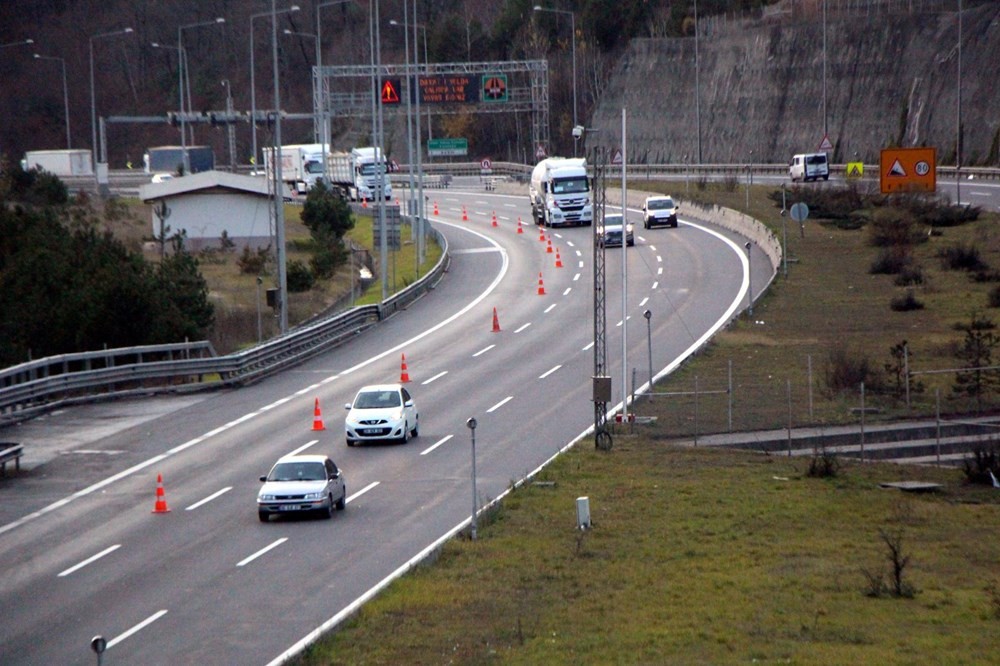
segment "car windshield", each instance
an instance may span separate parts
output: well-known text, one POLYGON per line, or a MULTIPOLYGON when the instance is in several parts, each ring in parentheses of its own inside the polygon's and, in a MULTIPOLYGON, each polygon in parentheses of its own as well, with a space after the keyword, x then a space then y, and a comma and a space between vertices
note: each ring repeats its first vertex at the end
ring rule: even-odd
MULTIPOLYGON (((359 169, 360 173, 364 176, 370 176, 375 175, 379 170, 374 163, 367 163, 360 166, 359 169)), ((380 165, 382 173, 386 172, 384 163, 380 165)))
POLYGON ((553 180, 552 189, 553 194, 582 193, 588 192, 588 182, 586 177, 580 175, 580 177, 560 179, 553 180))
POLYGON ((604 223, 605 227, 621 226, 622 222, 622 215, 604 215, 604 223))
POLYGON ((311 481, 324 480, 326 476, 325 465, 321 462, 286 462, 276 464, 269 475, 267 480, 276 482, 295 481, 311 481))
POLYGON ((669 209, 674 207, 672 200, 668 198, 668 199, 649 200, 647 207, 650 210, 660 210, 669 209))
POLYGON ((397 391, 371 391, 360 393, 357 397, 354 404, 354 408, 359 409, 369 409, 399 407, 401 403, 400 396, 397 391))

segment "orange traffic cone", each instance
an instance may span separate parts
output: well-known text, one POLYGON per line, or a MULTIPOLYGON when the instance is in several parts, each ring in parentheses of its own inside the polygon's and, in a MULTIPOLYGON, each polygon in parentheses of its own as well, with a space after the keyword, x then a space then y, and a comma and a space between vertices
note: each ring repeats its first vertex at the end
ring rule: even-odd
POLYGON ((544 295, 546 294, 543 283, 542 273, 540 272, 539 274, 537 294, 540 295, 544 295))
POLYGON ((439 216, 438 202, 434 201, 433 208, 433 213, 435 216, 439 216))
POLYGON ((367 209, 368 205, 367 204, 367 199, 366 199, 362 197, 362 207, 363 209, 367 209))
POLYGON ((395 204, 398 208, 400 205, 400 201, 397 197, 395 200, 395 204))
POLYGON ((518 218, 517 234, 523 234, 522 221, 520 215, 518 218))
POLYGON ((314 431, 319 431, 326 430, 322 419, 320 407, 318 398, 315 399, 314 414, 314 419, 312 429, 314 431))
POLYGON ((153 513, 165 513, 170 512, 165 499, 163 484, 162 479, 162 475, 158 473, 157 478, 156 499, 153 511, 153 513))
POLYGON ((462 211, 462 221, 465 222, 469 222, 466 208, 463 204, 462 211))
POLYGON ((493 308, 493 313, 492 332, 500 332, 501 330, 499 322, 496 307, 493 308))
POLYGON ((547 240, 547 248, 546 253, 550 253, 549 254, 553 253, 553 249, 551 240, 550 236, 547 240))
POLYGON ((400 383, 408 383, 410 380, 408 373, 407 366, 405 359, 405 354, 401 354, 401 368, 400 383))
POLYGON ((545 241, 545 237, 544 228, 540 226, 539 231, 539 239, 540 243, 545 241))
POLYGON ((492 225, 490 226, 496 227, 498 226, 496 212, 495 214, 495 210, 492 214, 492 225))
POLYGON ((557 247, 555 252, 556 256, 555 267, 558 268, 562 268, 563 266, 562 262, 561 261, 559 250, 557 247))

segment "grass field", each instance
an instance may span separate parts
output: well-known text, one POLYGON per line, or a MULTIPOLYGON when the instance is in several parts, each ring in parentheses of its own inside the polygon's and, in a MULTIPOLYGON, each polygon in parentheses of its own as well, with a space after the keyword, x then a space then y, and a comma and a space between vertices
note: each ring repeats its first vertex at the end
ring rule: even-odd
MULTIPOLYGON (((742 663, 995 664, 1000 615, 1000 538, 1000 491, 967 485, 959 470, 844 462, 836 478, 807 477, 808 461, 743 452, 686 448, 673 442, 692 433, 728 430, 726 400, 701 396, 696 422, 691 398, 643 399, 636 412, 656 416, 656 422, 616 436, 614 450, 601 454, 585 441, 545 470, 536 482, 516 489, 480 523, 479 540, 457 539, 445 545, 435 562, 402 579, 304 656, 302 664, 487 664, 737 664, 742 663), (878 487, 879 482, 905 480, 940 482, 941 492, 916 496, 878 487), (908 562, 899 578, 909 595, 874 594, 892 579, 889 544, 908 562), (585 533, 575 529, 575 499, 589 496, 595 526, 585 533)), ((732 367, 734 390, 734 429, 851 422, 860 396, 826 390, 823 377, 833 348, 881 367, 890 359, 889 347, 906 338, 912 352, 911 369, 955 367, 954 351, 962 337, 953 324, 967 322, 974 308, 986 312, 988 284, 972 283, 965 274, 942 270, 934 253, 947 243, 975 243, 987 263, 1000 265, 995 216, 947 230, 915 250, 927 279, 915 292, 925 309, 894 313, 888 302, 902 291, 886 276, 867 272, 876 254, 863 232, 807 220, 802 237, 794 222, 788 228, 789 276, 777 279, 755 309, 753 320, 742 318, 655 390, 660 393, 725 388, 732 367), (813 383, 811 416, 807 385, 811 358, 813 383)), ((893 393, 867 396, 886 418, 934 413, 934 388, 939 389, 946 412, 965 413, 972 407, 951 395, 952 375, 924 376, 925 391, 914 394, 911 407, 893 393)), ((752 188, 749 212, 781 233, 781 220, 764 188, 752 188)), ((692 187, 689 196, 744 210, 746 191, 692 187)))

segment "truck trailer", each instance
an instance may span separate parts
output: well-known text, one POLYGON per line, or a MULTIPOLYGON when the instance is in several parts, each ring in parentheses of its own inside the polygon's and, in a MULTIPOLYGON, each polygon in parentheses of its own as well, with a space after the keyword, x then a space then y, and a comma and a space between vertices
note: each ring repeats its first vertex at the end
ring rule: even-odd
MULTIPOLYGON (((280 150, 281 161, 282 181, 298 194, 306 194, 323 175, 323 144, 293 144, 282 146, 280 150)), ((263 149, 265 172, 268 178, 272 178, 273 160, 274 149, 269 147, 263 149)))
POLYGON ((40 169, 58 176, 94 176, 91 151, 84 149, 64 149, 62 150, 43 150, 26 152, 24 163, 25 169, 40 169))
MULTIPOLYGON (((180 146, 160 146, 148 148, 143 157, 145 174, 177 174, 183 172, 184 156, 184 148, 180 146)), ((197 173, 215 169, 214 152, 210 146, 189 146, 185 148, 188 156, 189 173, 197 173)))

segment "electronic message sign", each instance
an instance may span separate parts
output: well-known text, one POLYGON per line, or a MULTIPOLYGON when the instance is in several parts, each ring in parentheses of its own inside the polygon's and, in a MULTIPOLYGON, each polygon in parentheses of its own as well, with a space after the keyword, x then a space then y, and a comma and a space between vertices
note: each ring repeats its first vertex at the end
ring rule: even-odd
POLYGON ((459 74, 422 76, 418 77, 419 82, 420 102, 424 104, 438 104, 478 102, 479 79, 471 75, 459 74))

